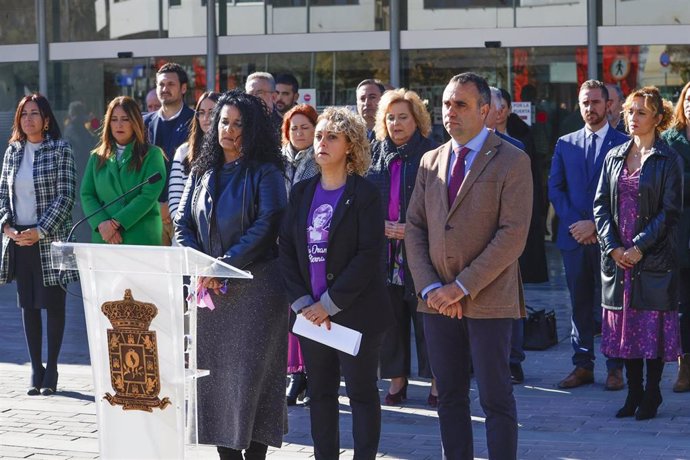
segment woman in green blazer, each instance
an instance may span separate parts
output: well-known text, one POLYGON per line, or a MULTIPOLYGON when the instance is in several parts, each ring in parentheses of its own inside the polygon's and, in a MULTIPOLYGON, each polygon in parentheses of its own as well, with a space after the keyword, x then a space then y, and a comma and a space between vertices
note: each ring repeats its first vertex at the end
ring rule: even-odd
POLYGON ((111 101, 107 109, 100 144, 91 155, 87 164, 80 192, 83 210, 86 215, 96 211, 102 205, 116 198, 157 172, 161 174, 162 180, 146 185, 88 219, 89 224, 92 229, 92 242, 99 243, 142 245, 162 245, 162 226, 158 198, 165 184, 166 170, 163 151, 147 142, 143 120, 136 102, 131 97, 121 96, 111 101))

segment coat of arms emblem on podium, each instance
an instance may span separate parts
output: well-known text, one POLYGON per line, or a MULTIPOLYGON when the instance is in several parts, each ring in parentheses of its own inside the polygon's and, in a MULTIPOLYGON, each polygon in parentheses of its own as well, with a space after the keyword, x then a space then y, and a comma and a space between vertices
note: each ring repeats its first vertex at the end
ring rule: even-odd
POLYGON ((152 320, 157 314, 157 307, 151 303, 138 302, 133 297, 130 289, 126 289, 123 300, 104 302, 100 310, 110 321, 114 329, 107 329, 108 348, 111 382, 116 394, 106 393, 104 397, 111 405, 121 405, 123 410, 138 410, 152 412, 153 407, 163 409, 172 403, 167 396, 161 400, 158 396, 160 391, 160 380, 156 332, 148 330, 152 320))

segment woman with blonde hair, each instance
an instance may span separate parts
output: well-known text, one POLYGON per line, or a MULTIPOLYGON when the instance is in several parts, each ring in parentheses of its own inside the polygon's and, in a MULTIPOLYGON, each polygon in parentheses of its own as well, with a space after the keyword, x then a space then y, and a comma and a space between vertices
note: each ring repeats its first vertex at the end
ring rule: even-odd
POLYGON ((602 353, 606 356, 624 359, 628 383, 628 393, 624 405, 615 415, 620 418, 634 416, 638 421, 655 417, 662 398, 659 385, 665 362, 675 361, 680 353, 678 311, 678 275, 676 232, 682 205, 682 166, 680 157, 659 137, 671 120, 671 104, 665 104, 656 87, 650 86, 632 92, 624 104, 624 118, 631 140, 609 151, 606 157, 594 203, 594 215, 602 256, 602 353), (646 365, 646 383, 643 389, 643 369, 646 365))
POLYGON ((341 370, 344 375, 352 414, 355 459, 372 459, 376 458, 381 426, 381 411, 377 385, 378 356, 384 332, 392 322, 382 263, 384 246, 384 219, 379 193, 371 183, 362 178, 370 164, 369 145, 365 124, 361 117, 344 108, 328 107, 319 118, 315 129, 314 148, 320 174, 293 187, 279 239, 280 264, 294 319, 299 314, 315 325, 329 329, 332 322, 360 331, 362 335, 361 346, 355 357, 303 337, 299 338, 305 361, 310 391, 310 418, 315 457, 319 459, 337 459, 339 455, 338 398, 341 370), (314 220, 317 209, 330 222, 319 221, 322 231, 313 239, 308 229, 314 220), (333 212, 323 212, 328 207, 333 212))
POLYGON ((404 238, 407 207, 413 191, 420 161, 424 153, 437 147, 438 143, 428 138, 431 130, 431 119, 425 105, 415 92, 402 88, 385 92, 379 103, 375 127, 376 139, 372 144, 372 163, 366 178, 376 185, 381 194, 383 210, 385 217, 385 233, 387 248, 385 273, 387 278, 388 290, 396 325, 387 331, 382 346, 380 360, 381 378, 392 380, 384 400, 386 405, 399 405, 407 398, 408 377, 411 373, 411 356, 410 335, 413 324, 417 351, 418 375, 432 380, 432 387, 426 402, 433 407, 437 407, 437 394, 426 350, 422 320, 417 311, 417 297, 411 274, 405 258, 404 238))
POLYGON ((685 198, 682 211, 679 220, 677 245, 679 269, 679 308, 681 347, 682 354, 679 358, 679 364, 677 378, 673 386, 673 392, 685 392, 690 391, 690 252, 688 245, 690 238, 690 189, 690 82, 683 87, 673 113, 673 121, 669 129, 663 132, 661 136, 673 150, 677 152, 683 159, 684 167, 683 195, 685 198))
POLYGON ((108 106, 104 119, 100 142, 89 158, 80 189, 82 205, 85 215, 89 215, 101 206, 157 173, 161 174, 161 179, 154 183, 148 183, 139 189, 89 218, 88 222, 92 229, 92 242, 97 243, 146 245, 162 245, 162 223, 157 199, 165 184, 166 171, 163 153, 161 149, 147 142, 143 120, 137 103, 131 97, 121 96, 112 100, 108 106))

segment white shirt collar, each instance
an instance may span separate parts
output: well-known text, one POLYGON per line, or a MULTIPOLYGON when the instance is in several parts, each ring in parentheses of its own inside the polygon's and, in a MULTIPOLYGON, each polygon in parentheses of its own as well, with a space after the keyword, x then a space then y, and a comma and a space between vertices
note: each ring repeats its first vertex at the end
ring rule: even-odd
POLYGON ((159 115, 162 120, 169 121, 176 119, 181 113, 184 107, 184 102, 181 106, 180 110, 175 114, 169 118, 166 119, 164 116, 163 109, 163 107, 160 108, 158 112, 159 112, 159 115))
POLYGON ((588 128, 590 127, 585 126, 586 136, 587 138, 591 137, 591 134, 596 134, 598 139, 602 139, 603 140, 607 134, 610 127, 610 125, 607 121, 598 131, 594 132, 593 132, 588 128))

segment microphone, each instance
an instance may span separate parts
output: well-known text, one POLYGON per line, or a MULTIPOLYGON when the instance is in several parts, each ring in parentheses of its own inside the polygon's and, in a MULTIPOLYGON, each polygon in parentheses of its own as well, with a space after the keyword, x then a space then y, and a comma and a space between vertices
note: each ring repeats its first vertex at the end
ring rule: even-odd
POLYGON ((81 219, 75 224, 72 227, 67 237, 66 242, 70 242, 73 233, 78 226, 91 217, 127 196, 128 195, 133 192, 148 184, 153 184, 157 182, 162 179, 162 175, 159 171, 155 173, 142 182, 131 188, 127 191, 114 199, 105 204, 101 206, 93 212, 81 219))

